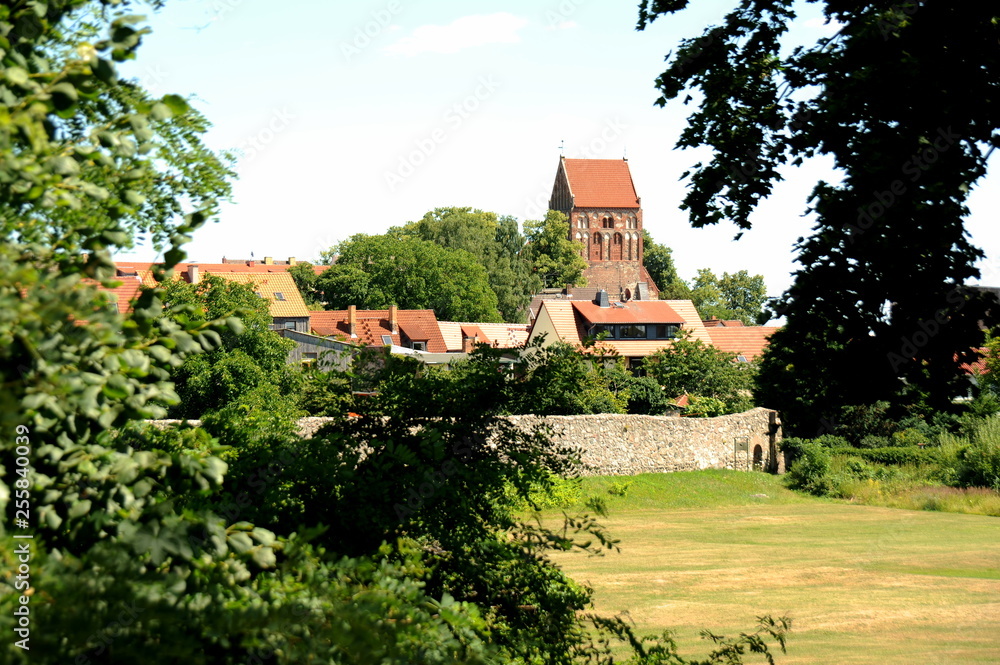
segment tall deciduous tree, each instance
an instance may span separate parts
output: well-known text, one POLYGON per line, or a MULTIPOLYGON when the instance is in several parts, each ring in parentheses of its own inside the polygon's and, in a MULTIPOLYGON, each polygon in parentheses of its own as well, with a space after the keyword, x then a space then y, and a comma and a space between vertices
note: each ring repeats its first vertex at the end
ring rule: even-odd
POLYGON ((239 330, 224 329, 219 337, 219 345, 209 351, 189 357, 171 374, 181 401, 171 409, 171 418, 199 418, 207 412, 244 399, 254 391, 274 392, 274 400, 294 400, 302 378, 287 362, 288 353, 295 343, 285 339, 269 328, 272 319, 267 302, 257 294, 250 285, 232 282, 213 275, 207 275, 196 285, 179 280, 171 280, 166 283, 162 296, 167 316, 194 322, 204 322, 234 316, 240 321, 239 330))
MULTIPOLYGON (((831 156, 843 177, 838 185, 819 181, 809 201, 817 222, 812 235, 797 242, 799 269, 795 282, 774 307, 788 319, 785 328, 774 335, 760 375, 765 403, 783 410, 790 427, 811 433, 821 418, 846 404, 905 399, 907 390, 928 395, 931 407, 946 407, 965 388, 961 361, 968 361, 981 341, 982 298, 960 288, 979 273, 974 265, 982 252, 972 245, 963 225, 969 192, 986 171, 986 153, 1000 143, 1000 51, 997 47, 1000 25, 993 4, 959 4, 942 0, 909 3, 880 0, 859 3, 821 2, 826 16, 838 29, 835 35, 791 49, 783 40, 797 15, 794 0, 740 0, 723 21, 682 42, 658 82, 660 106, 696 87, 702 99, 678 142, 679 147, 709 146, 715 153, 709 162, 695 166, 683 205, 696 227, 731 219, 740 229, 750 228, 750 214, 781 177, 778 169, 817 155, 831 156)), ((680 11, 689 4, 686 0, 641 0, 639 29, 660 16, 680 11)))
POLYGON ((569 223, 567 217, 559 211, 549 210, 543 220, 530 220, 523 223, 528 243, 526 253, 532 265, 532 270, 541 280, 545 287, 559 287, 567 285, 585 286, 583 275, 588 263, 582 258, 583 244, 569 239, 569 223))
POLYGON ((439 320, 497 322, 501 321, 496 295, 491 288, 485 268, 468 251, 445 247, 429 241, 400 233, 398 229, 383 235, 356 235, 338 245, 335 252, 338 256, 336 264, 322 274, 317 281, 317 288, 323 292, 327 308, 343 309, 352 304, 363 308, 384 309, 393 304, 405 309, 434 309, 439 320))
POLYGON ((673 260, 671 248, 665 246, 655 242, 647 230, 643 228, 643 264, 653 279, 659 290, 661 300, 690 299, 689 287, 679 277, 673 260))
POLYGON ((746 325, 754 325, 761 319, 766 320, 766 315, 762 315, 763 306, 767 299, 763 276, 759 275, 750 276, 746 269, 733 274, 725 273, 719 279, 711 269, 700 269, 692 284, 690 298, 703 318, 733 319, 742 321, 746 325))
POLYGON ((449 207, 436 209, 426 214, 421 220, 407 224, 401 231, 448 248, 465 250, 474 256, 486 270, 490 285, 497 298, 498 308, 504 321, 521 322, 526 321, 526 312, 532 296, 539 290, 542 281, 531 271, 531 267, 524 255, 525 241, 514 218, 468 208, 449 207))

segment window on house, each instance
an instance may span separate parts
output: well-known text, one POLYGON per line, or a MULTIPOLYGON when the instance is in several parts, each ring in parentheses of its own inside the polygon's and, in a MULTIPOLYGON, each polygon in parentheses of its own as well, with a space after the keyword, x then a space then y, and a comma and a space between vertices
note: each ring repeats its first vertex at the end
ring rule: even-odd
POLYGON ((624 339, 643 339, 647 337, 646 325, 638 324, 627 324, 619 326, 619 338, 624 339))
POLYGON ((426 351, 426 343, 424 342, 412 342, 412 348, 415 350, 422 351, 426 351))
POLYGON ((284 321, 283 324, 284 329, 290 329, 294 330, 295 328, 295 322, 293 321, 284 321))
POLYGON ((672 324, 657 324, 655 327, 654 334, 656 339, 672 339, 676 337, 678 332, 679 326, 672 324))
POLYGON ((739 355, 738 357, 737 355, 737 361, 740 362, 749 362, 747 358, 743 355, 739 355))
POLYGON ((393 343, 391 335, 381 335, 381 338, 383 345, 392 345, 393 343))
POLYGON ((590 335, 595 337, 600 334, 606 332, 608 339, 614 339, 616 335, 615 325, 600 324, 596 324, 591 327, 590 335))
POLYGON ((614 228, 614 219, 609 216, 603 218, 603 222, 602 224, 603 228, 614 228))
POLYGON ((286 299, 283 293, 284 292, 274 292, 275 299, 279 301, 285 301, 286 299))

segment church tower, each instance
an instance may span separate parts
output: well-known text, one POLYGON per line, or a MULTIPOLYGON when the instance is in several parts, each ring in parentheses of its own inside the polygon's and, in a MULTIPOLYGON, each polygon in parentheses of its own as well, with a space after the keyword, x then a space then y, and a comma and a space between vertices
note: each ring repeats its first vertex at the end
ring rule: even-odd
POLYGON ((589 266, 584 274, 588 286, 603 289, 613 298, 651 300, 658 298, 658 289, 642 264, 642 218, 641 201, 635 190, 627 160, 599 159, 568 159, 561 156, 549 208, 566 214, 570 224, 570 239, 583 242, 582 254, 589 266))

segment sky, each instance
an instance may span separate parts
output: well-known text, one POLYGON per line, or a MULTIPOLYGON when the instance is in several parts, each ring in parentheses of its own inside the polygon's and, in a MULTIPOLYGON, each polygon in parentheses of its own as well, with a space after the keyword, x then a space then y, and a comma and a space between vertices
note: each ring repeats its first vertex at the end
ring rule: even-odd
MULTIPOLYGON (((680 175, 709 153, 673 149, 691 109, 676 101, 657 108, 654 81, 682 38, 699 35, 706 24, 718 21, 734 3, 709 0, 675 17, 662 18, 638 32, 636 0, 519 0, 464 2, 453 0, 285 0, 170 0, 166 8, 147 18, 153 33, 145 38, 137 59, 122 69, 157 95, 176 93, 186 96, 214 125, 204 139, 211 149, 239 151, 232 203, 223 204, 219 221, 199 230, 187 248, 191 260, 217 263, 224 257, 317 260, 319 253, 357 233, 375 234, 416 219, 437 207, 467 206, 527 220, 543 218, 561 154, 571 158, 627 159, 643 209, 643 224, 656 241, 671 248, 680 277, 691 280, 699 268, 764 275, 769 296, 779 295, 793 281, 795 240, 810 233, 811 220, 803 215, 808 194, 819 179, 838 180, 828 161, 818 160, 784 172, 785 179, 753 216, 754 228, 735 241, 738 230, 732 223, 694 230, 679 207, 686 191, 680 175)), ((983 284, 1000 285, 1000 229, 996 223, 1000 179, 995 170, 972 193, 967 230, 988 256, 980 265, 983 284)), ((804 7, 791 32, 792 39, 811 42, 834 31, 811 4, 804 7)), ((119 259, 156 260, 155 249, 143 246, 119 259)))

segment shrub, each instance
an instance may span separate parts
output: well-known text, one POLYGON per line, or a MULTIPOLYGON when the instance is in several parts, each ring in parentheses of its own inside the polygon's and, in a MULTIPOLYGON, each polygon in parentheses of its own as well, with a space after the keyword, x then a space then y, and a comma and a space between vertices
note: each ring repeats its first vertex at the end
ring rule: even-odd
POLYGON ((848 440, 841 436, 829 434, 825 434, 813 439, 814 442, 824 447, 833 449, 834 448, 840 448, 847 447, 851 445, 848 440))
POLYGON ((925 449, 917 447, 885 447, 872 449, 856 448, 843 448, 834 450, 834 454, 839 454, 853 456, 874 464, 889 465, 902 465, 911 464, 919 466, 933 464, 938 461, 938 454, 936 449, 925 449))
POLYGON ((858 442, 857 447, 864 449, 886 448, 890 446, 891 439, 885 436, 871 435, 866 435, 858 442))
POLYGON ((609 494, 616 496, 625 497, 627 494, 632 484, 632 480, 625 480, 623 481, 614 481, 607 490, 609 494))
POLYGON ((964 452, 960 474, 962 484, 967 486, 988 487, 1000 490, 1000 417, 994 416, 980 423, 976 429, 970 446, 964 452))
POLYGON ((921 446, 931 443, 930 436, 923 430, 928 428, 909 427, 893 433, 891 437, 892 445, 904 447, 911 446, 921 446))
POLYGON ((802 490, 817 495, 826 495, 832 490, 833 484, 830 476, 831 472, 831 457, 828 451, 813 441, 800 446, 800 455, 787 475, 787 481, 790 488, 802 490))

